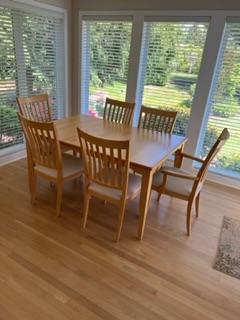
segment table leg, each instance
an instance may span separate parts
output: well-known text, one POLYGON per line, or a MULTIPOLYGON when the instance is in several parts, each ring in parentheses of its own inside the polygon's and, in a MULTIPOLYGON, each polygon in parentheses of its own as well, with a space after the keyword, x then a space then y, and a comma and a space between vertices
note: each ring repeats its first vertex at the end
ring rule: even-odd
POLYGON ((140 241, 143 237, 144 231, 147 213, 149 205, 150 196, 152 183, 152 178, 153 174, 152 170, 147 169, 143 171, 142 178, 141 189, 140 198, 139 217, 139 221, 138 238, 140 241))
POLYGON ((180 148, 176 150, 175 154, 174 167, 179 168, 182 166, 183 158, 181 155, 181 152, 182 154, 184 147, 184 143, 180 148))
POLYGON ((27 158, 28 170, 28 176, 29 188, 31 194, 32 192, 32 187, 33 171, 33 163, 29 147, 26 145, 27 158))

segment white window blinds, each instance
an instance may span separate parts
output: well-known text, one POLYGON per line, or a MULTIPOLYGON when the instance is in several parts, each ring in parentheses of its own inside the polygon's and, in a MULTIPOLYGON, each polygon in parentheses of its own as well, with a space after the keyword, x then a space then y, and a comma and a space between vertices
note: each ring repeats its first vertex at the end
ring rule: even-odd
POLYGON ((125 101, 127 81, 130 46, 131 39, 132 23, 128 21, 105 21, 88 20, 83 21, 82 30, 82 64, 81 68, 82 72, 81 83, 81 110, 98 117, 102 117, 104 104, 107 97, 125 101))
POLYGON ((212 165, 212 170, 235 177, 240 177, 240 100, 240 22, 227 22, 225 29, 225 33, 223 39, 222 46, 216 68, 215 75, 209 101, 208 114, 206 118, 205 127, 202 134, 202 141, 200 150, 200 154, 204 156, 209 150, 224 127, 229 128, 231 136, 229 140, 224 147, 215 160, 212 165))
POLYGON ((178 113, 176 124, 174 130, 174 134, 186 135, 194 93, 199 71, 208 25, 208 23, 192 22, 177 22, 166 21, 162 22, 145 22, 144 27, 140 68, 138 84, 137 102, 138 114, 142 103, 146 106, 160 109, 177 111, 178 113))
POLYGON ((64 115, 65 95, 65 79, 64 56, 64 24, 63 17, 55 17, 39 15, 32 12, 30 13, 17 9, 0 7, 0 154, 12 150, 10 147, 23 143, 21 129, 17 117, 16 96, 21 95, 27 96, 42 93, 48 93, 54 110, 54 116, 57 118, 64 115))

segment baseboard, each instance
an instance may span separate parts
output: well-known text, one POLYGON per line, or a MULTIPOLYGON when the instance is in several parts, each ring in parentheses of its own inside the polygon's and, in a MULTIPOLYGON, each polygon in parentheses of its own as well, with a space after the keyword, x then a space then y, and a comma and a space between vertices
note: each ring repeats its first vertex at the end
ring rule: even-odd
POLYGON ((26 157, 26 149, 25 149, 12 153, 4 155, 3 154, 0 158, 0 166, 3 166, 15 161, 19 160, 26 157))

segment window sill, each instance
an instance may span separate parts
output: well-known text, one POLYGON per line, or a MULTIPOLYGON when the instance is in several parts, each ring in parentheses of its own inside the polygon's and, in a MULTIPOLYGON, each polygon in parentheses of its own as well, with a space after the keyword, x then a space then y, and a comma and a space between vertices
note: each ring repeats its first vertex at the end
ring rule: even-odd
POLYGON ((1 155, 0 158, 0 166, 3 166, 15 161, 19 160, 26 157, 26 151, 25 147, 22 146, 21 148, 18 148, 18 150, 13 151, 9 153, 1 155))

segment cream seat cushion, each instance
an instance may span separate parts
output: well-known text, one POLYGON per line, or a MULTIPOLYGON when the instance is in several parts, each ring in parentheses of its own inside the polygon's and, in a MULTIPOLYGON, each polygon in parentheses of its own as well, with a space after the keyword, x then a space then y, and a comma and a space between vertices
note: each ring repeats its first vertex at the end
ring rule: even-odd
MULTIPOLYGON (((167 180, 165 188, 167 192, 168 191, 180 194, 185 196, 189 196, 192 191, 194 180, 186 179, 179 177, 178 177, 167 175, 167 180)), ((193 175, 185 171, 180 168, 168 167, 163 167, 162 169, 154 174, 153 181, 153 185, 157 187, 161 186, 163 183, 163 178, 164 174, 160 171, 165 169, 168 170, 168 169, 177 173, 179 173, 193 177, 193 175)))
MULTIPOLYGON (((62 153, 63 169, 63 178, 66 178, 74 175, 79 173, 80 175, 83 171, 83 164, 81 159, 73 156, 69 154, 64 153, 63 155, 62 153)), ((58 170, 47 167, 39 165, 35 165, 35 170, 41 173, 45 174, 54 178, 57 178, 57 171, 58 170)))
MULTIPOLYGON (((93 182, 91 182, 89 186, 89 191, 91 191, 97 194, 98 194, 110 197, 117 200, 121 199, 122 191, 120 190, 109 187, 104 186, 100 184, 93 182)), ((129 176, 128 184, 127 199, 132 197, 138 193, 141 187, 141 177, 130 173, 129 176)))

